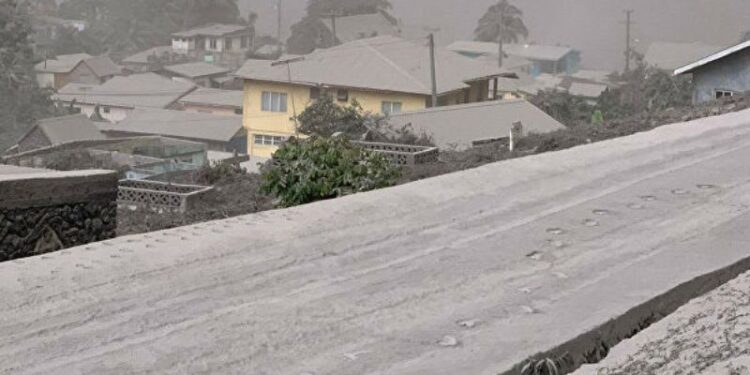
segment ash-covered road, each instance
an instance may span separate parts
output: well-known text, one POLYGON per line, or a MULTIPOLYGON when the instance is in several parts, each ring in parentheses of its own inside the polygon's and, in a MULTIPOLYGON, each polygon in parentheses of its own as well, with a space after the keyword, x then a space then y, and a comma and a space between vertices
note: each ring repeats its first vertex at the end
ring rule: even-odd
POLYGON ((572 339, 685 282, 750 258, 750 236, 745 230, 750 219, 750 115, 747 111, 671 126, 612 141, 510 161, 393 188, 315 204, 110 241, 0 265, 0 374, 498 374, 532 355, 572 339))

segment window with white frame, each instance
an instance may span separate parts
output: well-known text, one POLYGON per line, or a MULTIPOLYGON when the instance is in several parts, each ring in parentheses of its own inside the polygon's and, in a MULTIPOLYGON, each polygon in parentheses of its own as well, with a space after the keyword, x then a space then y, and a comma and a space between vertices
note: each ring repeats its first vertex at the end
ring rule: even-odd
POLYGON ((253 138, 254 144, 259 145, 264 145, 279 146, 285 141, 285 137, 259 134, 255 134, 253 138))
POLYGON ((731 97, 735 95, 734 91, 717 89, 715 91, 715 95, 716 99, 719 99, 725 97, 731 97))
POLYGON ((396 114, 401 113, 402 109, 402 103, 400 102, 388 101, 383 101, 382 104, 381 108, 381 112, 385 115, 396 114))
POLYGON ((287 112, 287 94, 285 93, 263 91, 262 96, 261 110, 267 112, 287 112))
POLYGON ((217 39, 212 38, 210 39, 209 40, 209 48, 214 49, 214 50, 217 49, 217 43, 218 45, 217 39))

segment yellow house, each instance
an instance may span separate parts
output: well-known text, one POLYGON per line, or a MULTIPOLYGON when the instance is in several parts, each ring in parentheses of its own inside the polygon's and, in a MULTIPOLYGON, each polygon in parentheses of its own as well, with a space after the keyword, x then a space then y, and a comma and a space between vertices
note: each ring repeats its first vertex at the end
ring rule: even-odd
MULTIPOLYGON (((248 154, 261 157, 270 157, 285 139, 298 134, 294 118, 325 91, 329 93, 342 105, 357 100, 365 111, 386 115, 423 109, 431 106, 432 87, 429 49, 424 45, 392 36, 384 36, 346 43, 329 49, 317 50, 311 54, 292 60, 287 64, 274 64, 266 60, 248 60, 236 74, 244 79, 243 123, 248 132, 248 154)), ((513 76, 493 65, 471 59, 446 50, 436 49, 436 80, 439 106, 450 105, 499 99, 498 77, 513 76)))

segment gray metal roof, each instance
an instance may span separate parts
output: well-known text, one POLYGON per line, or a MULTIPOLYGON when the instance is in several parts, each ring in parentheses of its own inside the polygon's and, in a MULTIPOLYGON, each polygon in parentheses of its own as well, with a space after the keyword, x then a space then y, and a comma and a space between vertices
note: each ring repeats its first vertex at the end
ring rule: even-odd
POLYGON ((648 48, 644 57, 644 61, 649 65, 662 69, 671 71, 710 55, 725 48, 721 46, 705 44, 700 42, 684 43, 660 42, 653 42, 648 48))
POLYGON ((247 31, 249 31, 249 27, 245 25, 217 24, 211 24, 192 29, 179 32, 172 34, 174 37, 189 38, 199 36, 208 36, 217 37, 247 31))
POLYGON ((117 75, 122 73, 121 67, 117 65, 107 56, 98 56, 85 59, 84 62, 98 77, 105 77, 117 75))
POLYGON ((438 147, 444 149, 449 148, 464 149, 472 146, 472 142, 493 139, 508 137, 513 123, 518 121, 522 122, 524 133, 546 133, 565 128, 566 127, 527 101, 519 99, 513 99, 434 108, 413 112, 407 112, 391 116, 390 123, 396 127, 402 127, 410 124, 417 134, 424 133, 431 136, 438 147))
POLYGON ((68 102, 75 100, 80 103, 97 104, 132 108, 136 107, 157 108, 165 108, 193 90, 196 86, 190 83, 172 80, 153 73, 131 75, 126 77, 117 76, 100 85, 92 85, 73 83, 64 86, 57 94, 53 95, 53 99, 68 102))
POLYGON ((137 53, 127 57, 121 61, 124 63, 137 64, 149 64, 149 57, 153 56, 158 57, 169 54, 173 51, 171 46, 157 46, 137 53))
POLYGON ((691 61, 688 65, 677 68, 673 74, 677 75, 689 73, 696 69, 720 60, 728 56, 733 55, 750 47, 750 40, 719 51, 703 58, 697 61, 691 61))
MULTIPOLYGON (((327 49, 316 50, 291 66, 292 83, 315 86, 324 85, 427 95, 431 95, 430 60, 429 49, 425 44, 390 36, 383 36, 368 39, 358 40, 327 49)), ((493 64, 474 60, 437 47, 436 55, 437 86, 440 95, 469 87, 466 82, 481 78, 501 75, 509 73, 493 64)), ((244 79, 278 82, 288 82, 288 73, 285 65, 272 66, 269 60, 248 60, 236 74, 244 79)))
POLYGON ((124 120, 118 123, 96 123, 100 130, 104 132, 119 132, 131 134, 156 135, 168 136, 198 140, 228 142, 243 129, 242 116, 225 116, 172 110, 150 109, 136 109, 124 120))
POLYGON ((193 78, 226 74, 232 70, 223 67, 203 62, 191 62, 187 63, 166 66, 163 68, 165 71, 179 75, 184 77, 193 78))
POLYGON ((242 108, 243 104, 244 92, 237 90, 227 90, 204 88, 199 88, 178 101, 181 103, 188 104, 199 104, 212 106, 238 108, 242 108))
POLYGON ((49 142, 53 145, 76 141, 89 140, 101 140, 105 138, 93 122, 87 117, 81 114, 63 116, 39 120, 34 127, 27 132, 18 142, 20 144, 27 136, 33 132, 34 128, 38 129, 42 132, 49 142))
MULTIPOLYGON (((563 46, 543 45, 535 44, 504 44, 503 49, 504 53, 510 56, 514 56, 532 60, 557 61, 574 51, 571 47, 563 46)), ((498 43, 470 41, 457 41, 445 47, 450 51, 498 56, 498 43)))
POLYGON ((82 61, 91 57, 89 54, 83 53, 78 53, 76 54, 60 55, 52 59, 47 59, 35 65, 35 69, 37 72, 56 73, 69 73, 82 61))
MULTIPOLYGON (((387 35, 398 36, 401 34, 400 29, 389 20, 381 13, 376 13, 372 14, 368 14, 339 17, 335 18, 336 26, 336 35, 338 40, 342 42, 349 42, 355 40, 387 35)), ((322 21, 331 32, 333 31, 332 20, 325 18, 322 21)))

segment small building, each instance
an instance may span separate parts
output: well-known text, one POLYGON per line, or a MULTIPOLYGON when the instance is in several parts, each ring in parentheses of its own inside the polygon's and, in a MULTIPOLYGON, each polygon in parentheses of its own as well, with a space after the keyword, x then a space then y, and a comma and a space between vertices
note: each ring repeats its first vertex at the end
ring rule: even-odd
POLYGON ((218 63, 228 66, 240 66, 247 53, 253 49, 254 28, 246 25, 210 24, 196 28, 175 33, 172 36, 172 48, 174 52, 188 55, 200 61, 211 63, 218 63))
POLYGON ((696 103, 706 102, 724 97, 729 97, 750 91, 750 41, 747 41, 723 50, 674 70, 674 75, 692 74, 694 91, 692 100, 696 103))
POLYGON ((380 11, 376 13, 328 18, 323 18, 322 21, 331 37, 332 41, 335 35, 336 44, 345 43, 361 39, 365 39, 380 36, 401 36, 401 31, 396 20, 388 17, 380 11))
POLYGON ((88 117, 78 114, 40 120, 33 126, 18 140, 17 145, 8 150, 11 153, 20 153, 51 146, 75 141, 94 140, 101 140, 106 138, 88 117))
MULTIPOLYGON (((244 121, 250 140, 248 153, 253 156, 269 157, 285 138, 296 134, 294 115, 301 112, 324 92, 328 93, 343 105, 357 101, 365 111, 387 115, 423 109, 431 105, 432 86, 429 49, 425 44, 390 36, 358 40, 327 49, 322 49, 299 58, 288 67, 264 60, 248 60, 236 74, 245 80, 244 121)), ((435 52, 438 106, 486 101, 490 92, 493 100, 500 96, 499 78, 517 76, 495 65, 474 60, 438 47, 435 52)))
POLYGON ((130 73, 142 73, 155 71, 160 69, 160 67, 166 64, 171 65, 175 63, 184 62, 186 56, 174 52, 171 46, 158 46, 144 50, 124 58, 121 62, 123 69, 130 73))
POLYGON ((434 108, 397 114, 390 117, 390 123, 396 128, 410 126, 415 133, 431 136, 437 147, 444 150, 450 149, 461 150, 484 144, 498 142, 507 142, 514 123, 518 122, 522 124, 523 134, 536 133, 547 133, 566 128, 565 126, 541 110, 525 100, 515 99, 489 102, 458 105, 434 108))
MULTIPOLYGON (((543 45, 535 44, 503 44, 503 53, 508 57, 518 58, 526 60, 531 63, 528 73, 534 77, 544 73, 549 74, 573 74, 580 69, 580 51, 564 46, 543 45)), ((456 41, 445 48, 471 58, 489 57, 496 61, 498 60, 498 53, 499 47, 497 43, 470 41, 456 41)))
POLYGON ((235 90, 225 90, 217 89, 199 88, 179 100, 180 109, 191 112, 207 113, 217 115, 242 115, 243 111, 243 99, 244 95, 243 91, 235 90))
POLYGON ((176 81, 153 73, 145 73, 141 74, 135 74, 125 77, 118 76, 100 85, 92 85, 73 83, 67 85, 51 98, 61 106, 71 107, 91 117, 99 107, 99 115, 104 119, 111 122, 118 122, 123 120, 136 108, 153 108, 162 109, 171 107, 181 98, 194 90, 196 86, 192 83, 176 81))
POLYGON ((684 43, 668 42, 652 42, 644 55, 644 62, 648 65, 666 71, 673 72, 674 70, 710 55, 726 47, 707 44, 699 42, 684 43))
POLYGON ((37 81, 41 87, 47 87, 58 90, 69 83, 78 83, 99 85, 122 73, 122 69, 118 66, 107 56, 101 56, 93 57, 84 53, 79 54, 61 55, 53 59, 46 59, 35 66, 37 81))
POLYGON ((206 144, 209 150, 216 151, 237 152, 244 155, 247 150, 247 135, 242 123, 242 116, 224 116, 173 110, 147 109, 136 109, 124 120, 116 124, 105 122, 97 123, 98 128, 108 137, 115 138, 148 135, 158 135, 206 144))
POLYGON ((166 66, 162 69, 161 74, 171 78, 184 80, 203 87, 216 88, 220 87, 221 83, 218 79, 226 77, 230 71, 229 69, 216 65, 203 62, 192 62, 166 66))

